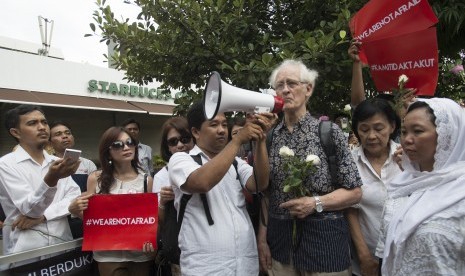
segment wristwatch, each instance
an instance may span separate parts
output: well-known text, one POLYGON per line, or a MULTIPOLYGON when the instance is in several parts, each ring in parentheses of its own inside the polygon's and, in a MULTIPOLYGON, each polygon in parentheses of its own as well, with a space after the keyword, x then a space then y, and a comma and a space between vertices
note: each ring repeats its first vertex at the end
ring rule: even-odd
POLYGON ((320 196, 314 196, 314 201, 315 199, 316 207, 315 205, 316 212, 321 213, 323 210, 323 205, 319 197, 320 196))

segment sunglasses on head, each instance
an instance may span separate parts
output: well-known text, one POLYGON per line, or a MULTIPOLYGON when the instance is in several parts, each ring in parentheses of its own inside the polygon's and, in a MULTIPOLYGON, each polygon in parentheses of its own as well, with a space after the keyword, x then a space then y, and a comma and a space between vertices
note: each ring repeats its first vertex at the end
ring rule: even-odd
POLYGON ((136 142, 131 139, 129 139, 124 142, 122 141, 116 141, 111 144, 110 148, 115 149, 113 150, 118 150, 123 149, 125 145, 129 147, 133 147, 136 146, 136 142))
POLYGON ((182 144, 186 144, 190 143, 192 138, 190 137, 183 137, 177 138, 179 137, 174 137, 167 140, 167 144, 170 146, 176 146, 179 142, 179 140, 182 144))

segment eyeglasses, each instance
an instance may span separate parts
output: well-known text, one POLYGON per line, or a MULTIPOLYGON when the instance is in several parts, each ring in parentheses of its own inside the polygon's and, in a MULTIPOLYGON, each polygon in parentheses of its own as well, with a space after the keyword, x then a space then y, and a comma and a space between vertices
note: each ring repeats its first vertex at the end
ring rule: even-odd
POLYGON ((119 150, 123 149, 125 145, 129 147, 134 147, 136 146, 136 142, 131 139, 129 139, 124 142, 122 141, 116 141, 111 144, 110 148, 115 150, 119 150))
POLYGON ((181 138, 175 137, 171 138, 167 140, 168 147, 169 146, 176 146, 180 141, 183 144, 187 144, 191 142, 192 138, 190 137, 184 136, 186 137, 179 137, 181 138))
POLYGON ((286 84, 289 89, 293 89, 297 87, 298 85, 303 84, 307 84, 308 82, 297 81, 293 80, 287 80, 284 82, 280 82, 276 84, 275 89, 277 91, 283 91, 286 84))

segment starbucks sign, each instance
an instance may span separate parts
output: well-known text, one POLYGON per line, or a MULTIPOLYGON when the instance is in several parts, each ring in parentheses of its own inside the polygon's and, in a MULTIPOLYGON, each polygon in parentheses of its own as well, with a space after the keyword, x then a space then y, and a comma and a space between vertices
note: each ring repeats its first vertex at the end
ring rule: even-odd
POLYGON ((170 95, 162 94, 163 89, 157 88, 151 88, 140 86, 124 84, 119 84, 112 82, 105 81, 99 80, 88 80, 88 91, 92 93, 98 91, 101 93, 126 96, 129 97, 135 97, 153 99, 163 100, 167 100, 172 98, 170 95))

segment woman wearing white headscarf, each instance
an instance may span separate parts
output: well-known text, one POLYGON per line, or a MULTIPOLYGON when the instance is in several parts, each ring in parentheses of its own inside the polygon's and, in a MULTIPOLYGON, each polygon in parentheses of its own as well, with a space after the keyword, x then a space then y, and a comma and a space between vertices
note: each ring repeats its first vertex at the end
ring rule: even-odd
POLYGON ((394 201, 401 199, 403 203, 393 212, 393 216, 389 224, 382 267, 382 275, 465 275, 465 118, 465 112, 458 104, 451 100, 435 98, 416 102, 409 107, 402 126, 401 142, 404 150, 402 164, 405 171, 393 180, 388 188, 389 197, 394 201))

